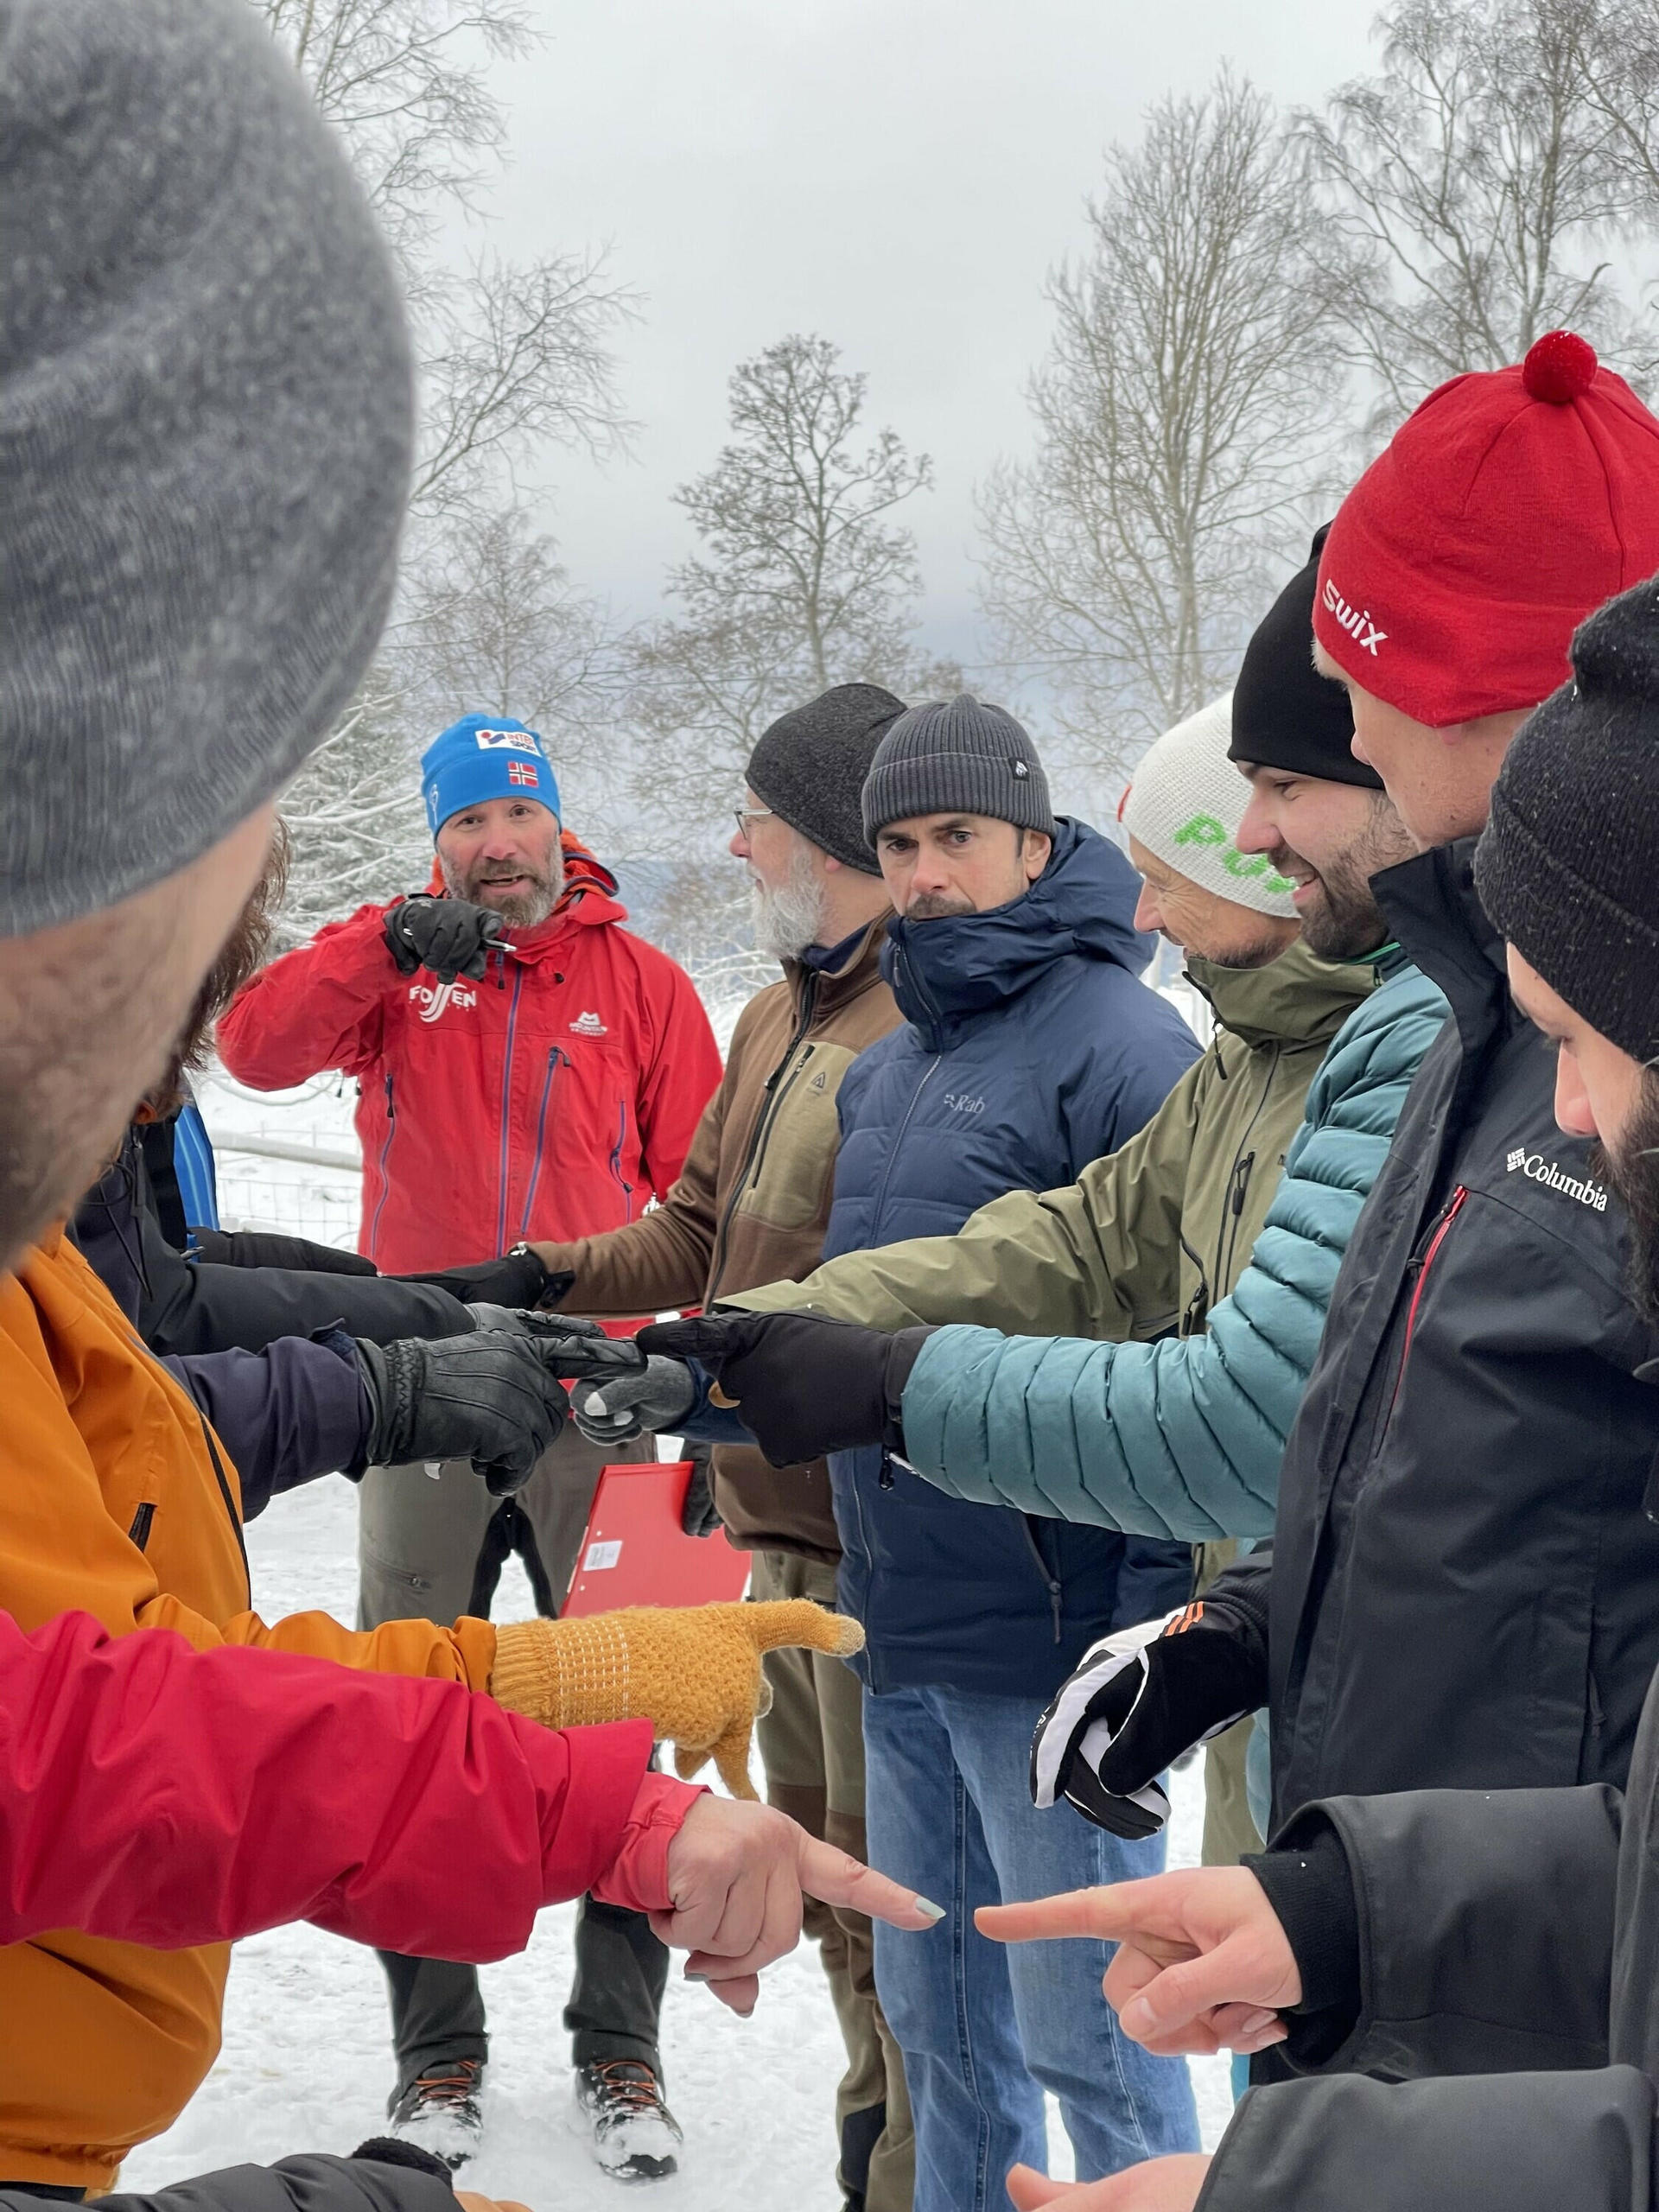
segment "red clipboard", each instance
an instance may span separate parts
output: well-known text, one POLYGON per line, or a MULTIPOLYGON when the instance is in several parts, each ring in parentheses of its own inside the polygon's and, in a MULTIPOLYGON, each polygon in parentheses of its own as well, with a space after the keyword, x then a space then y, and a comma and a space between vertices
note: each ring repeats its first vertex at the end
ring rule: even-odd
POLYGON ((750 1573, 750 1554, 733 1548, 720 1530, 706 1539, 687 1536, 680 1525, 693 1465, 683 1462, 609 1465, 601 1471, 563 1614, 574 1618, 636 1605, 680 1607, 742 1598, 750 1573))

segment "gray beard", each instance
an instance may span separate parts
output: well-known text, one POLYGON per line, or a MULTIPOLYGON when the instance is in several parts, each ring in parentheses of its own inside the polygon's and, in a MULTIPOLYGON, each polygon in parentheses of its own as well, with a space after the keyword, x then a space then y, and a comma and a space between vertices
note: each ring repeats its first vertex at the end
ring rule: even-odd
POLYGON ((552 914, 563 887, 563 855, 556 855, 553 878, 540 878, 534 892, 502 898, 492 895, 490 887, 473 878, 459 878, 440 855, 440 866, 446 889, 450 896, 500 913, 505 926, 526 931, 537 927, 552 914))
POLYGON ((773 889, 755 879, 751 883, 752 926, 756 949, 782 961, 797 960, 807 948, 819 942, 824 924, 824 893, 810 854, 798 850, 792 854, 785 883, 773 889))

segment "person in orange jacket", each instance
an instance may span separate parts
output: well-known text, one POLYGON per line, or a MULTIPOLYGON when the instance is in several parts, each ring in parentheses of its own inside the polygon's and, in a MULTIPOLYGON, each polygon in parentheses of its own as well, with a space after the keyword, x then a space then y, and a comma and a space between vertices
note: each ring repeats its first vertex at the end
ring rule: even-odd
MULTIPOLYGON (((643 1845, 630 1897, 747 2009, 756 1971, 796 1933, 803 1879, 925 1927, 930 1914, 762 1808, 721 1803, 646 1770, 652 1732, 733 1758, 760 1681, 759 1647, 795 1624, 746 1637, 727 1609, 585 1623, 400 1622, 355 1634, 320 1612, 267 1624, 251 1610, 236 1470, 184 1389, 154 1360, 60 1227, 167 1062, 203 977, 265 862, 277 791, 333 726, 367 666, 389 603, 409 472, 413 407, 406 327, 391 261, 351 171, 290 68, 239 0, 0 0, 0 180, 16 235, 1 268, 0 572, 7 610, 0 664, 8 785, 0 825, 0 1606, 27 1635, 76 1610, 115 1637, 159 1628, 258 1669, 276 1654, 467 1688, 547 1726, 630 1719, 571 1742, 582 1783, 556 1808, 577 1878, 643 1845)), ((173 1948, 112 1935, 89 1894, 74 1916, 105 1932, 46 1926, 0 1952, 0 2190, 67 2194, 105 2189, 130 2145, 170 2125, 216 2055, 227 1948, 181 1919, 173 1948)), ((365 1773, 395 1764, 401 1738, 391 1726, 359 1742, 365 1773)), ((175 1818, 202 1819, 203 1793, 180 1789, 175 1818)))

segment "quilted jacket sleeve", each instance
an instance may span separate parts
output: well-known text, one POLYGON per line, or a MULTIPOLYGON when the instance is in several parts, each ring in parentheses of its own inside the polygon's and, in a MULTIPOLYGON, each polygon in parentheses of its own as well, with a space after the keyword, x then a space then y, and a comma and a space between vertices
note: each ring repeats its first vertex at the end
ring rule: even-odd
POLYGON ((1408 1087, 1446 1012, 1441 994, 1414 969, 1405 969, 1362 1005, 1339 1031, 1309 1091, 1306 1113, 1249 1262, 1231 1295, 1211 1311, 1206 1334, 1141 1344, 1001 1335, 982 1328, 948 1325, 929 1338, 910 1377, 902 1406, 907 1461, 932 1484, 963 1499, 1151 1536, 1198 1541, 1270 1531, 1283 1446, 1306 1382, 1338 1267, 1360 1210, 1385 1157, 1408 1087))

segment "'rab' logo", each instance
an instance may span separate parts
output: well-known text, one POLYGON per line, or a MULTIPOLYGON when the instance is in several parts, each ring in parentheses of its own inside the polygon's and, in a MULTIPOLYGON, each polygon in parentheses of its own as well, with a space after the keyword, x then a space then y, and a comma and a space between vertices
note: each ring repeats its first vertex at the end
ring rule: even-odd
POLYGON ((1358 610, 1350 606, 1335 587, 1333 581, 1327 579, 1323 587, 1323 603, 1341 627, 1354 636, 1361 649, 1377 658, 1377 647, 1389 634, 1376 627, 1367 610, 1358 610))

